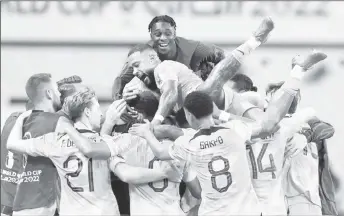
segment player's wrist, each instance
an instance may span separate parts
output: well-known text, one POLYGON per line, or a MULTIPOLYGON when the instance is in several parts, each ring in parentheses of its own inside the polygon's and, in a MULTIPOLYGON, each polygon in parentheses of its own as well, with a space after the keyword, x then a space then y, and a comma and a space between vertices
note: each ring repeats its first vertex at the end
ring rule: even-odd
POLYGON ((165 118, 161 115, 160 114, 156 114, 153 119, 153 121, 162 123, 163 122, 165 118))

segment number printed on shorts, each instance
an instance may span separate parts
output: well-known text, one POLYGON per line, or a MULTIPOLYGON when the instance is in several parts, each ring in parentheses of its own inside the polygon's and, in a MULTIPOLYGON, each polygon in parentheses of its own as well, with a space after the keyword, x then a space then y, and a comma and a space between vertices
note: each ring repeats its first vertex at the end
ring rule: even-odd
POLYGON ((212 158, 212 159, 208 164, 208 169, 211 174, 212 174, 211 179, 212 187, 216 190, 221 193, 226 192, 231 185, 232 183, 232 177, 230 172, 229 171, 230 166, 229 163, 228 159, 225 158, 221 156, 216 156, 212 158), (226 177, 226 185, 220 188, 217 186, 216 177, 220 176, 222 175, 226 177), (219 161, 217 160, 223 161, 224 165, 224 167, 222 170, 214 171, 213 164, 215 161, 219 161))
POLYGON ((263 167, 262 160, 264 156, 267 149, 269 143, 264 143, 260 152, 257 159, 257 162, 251 145, 246 145, 246 150, 249 150, 249 155, 252 167, 252 178, 254 179, 258 179, 258 176, 257 167, 260 173, 270 172, 272 176, 272 179, 276 179, 276 175, 275 173, 277 169, 276 168, 273 156, 272 154, 269 154, 270 165, 272 166, 264 168, 263 167), (258 163, 258 167, 257 165, 258 163))
MULTIPOLYGON (((78 177, 83 168, 83 161, 75 155, 72 155, 67 158, 67 159, 63 164, 63 168, 68 168, 68 164, 69 162, 74 160, 77 161, 78 165, 78 167, 76 171, 75 172, 71 172, 66 174, 65 177, 67 181, 68 186, 75 192, 84 192, 84 188, 80 187, 73 186, 71 182, 70 183, 70 178, 74 178, 78 177)), ((92 158, 88 160, 88 175, 89 187, 89 191, 92 192, 94 191, 93 174, 92 162, 92 158)))
MULTIPOLYGON (((156 192, 163 192, 168 186, 168 179, 166 178, 167 179, 163 179, 163 186, 160 188, 154 186, 153 183, 154 182, 150 182, 148 183, 149 187, 150 187, 156 192)), ((149 160, 149 164, 148 168, 151 169, 153 169, 153 166, 155 161, 159 161, 159 159, 155 157, 150 161, 149 160)))

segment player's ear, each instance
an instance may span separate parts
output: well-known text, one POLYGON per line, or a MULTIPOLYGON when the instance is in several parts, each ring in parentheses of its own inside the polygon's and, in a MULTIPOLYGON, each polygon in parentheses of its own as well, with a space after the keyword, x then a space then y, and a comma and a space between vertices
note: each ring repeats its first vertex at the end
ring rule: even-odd
POLYGON ((90 117, 90 113, 91 113, 89 108, 87 107, 85 107, 84 112, 87 117, 90 117))
POLYGON ((53 98, 53 93, 51 89, 46 89, 45 92, 46 95, 49 100, 52 100, 53 98))

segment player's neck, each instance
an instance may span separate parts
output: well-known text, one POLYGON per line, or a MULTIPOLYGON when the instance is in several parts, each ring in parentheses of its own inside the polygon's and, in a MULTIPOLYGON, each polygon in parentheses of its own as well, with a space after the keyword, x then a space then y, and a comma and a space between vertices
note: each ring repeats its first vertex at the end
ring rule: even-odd
POLYGON ((41 101, 41 102, 34 104, 34 110, 41 110, 45 112, 48 112, 55 113, 56 111, 53 106, 52 103, 51 103, 47 101, 41 101))
POLYGON ((75 123, 75 127, 79 129, 82 129, 93 130, 91 124, 87 121, 86 121, 81 118, 82 119, 77 120, 75 123))
POLYGON ((207 119, 202 119, 202 121, 201 121, 197 124, 197 128, 198 130, 201 129, 205 128, 209 128, 215 125, 215 124, 212 118, 205 118, 207 119))

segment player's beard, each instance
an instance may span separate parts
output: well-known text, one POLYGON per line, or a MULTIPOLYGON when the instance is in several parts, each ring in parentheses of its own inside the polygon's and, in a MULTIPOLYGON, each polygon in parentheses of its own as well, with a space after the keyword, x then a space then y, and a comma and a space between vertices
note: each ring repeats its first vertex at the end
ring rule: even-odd
POLYGON ((56 112, 62 109, 62 101, 61 103, 60 99, 56 99, 55 101, 54 99, 53 106, 53 107, 55 111, 56 112))

